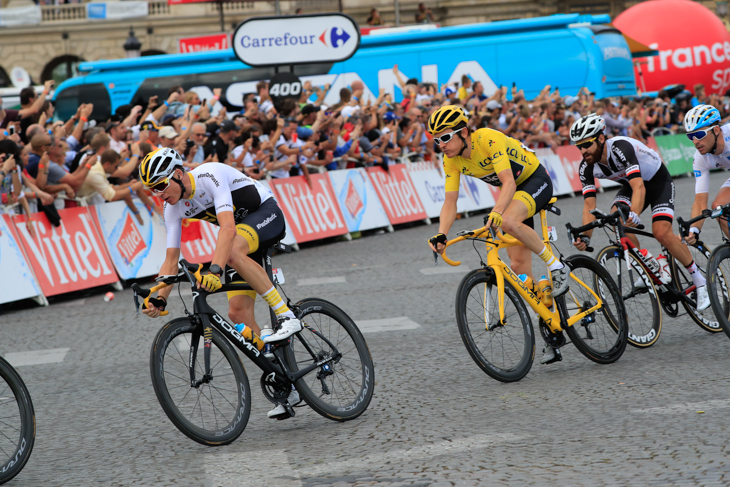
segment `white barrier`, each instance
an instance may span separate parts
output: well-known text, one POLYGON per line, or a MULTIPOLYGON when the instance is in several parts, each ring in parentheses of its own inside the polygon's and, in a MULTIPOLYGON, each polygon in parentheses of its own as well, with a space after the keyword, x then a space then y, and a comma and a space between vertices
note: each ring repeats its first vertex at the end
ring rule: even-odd
POLYGON ((166 234, 164 222, 159 215, 151 216, 144 205, 137 199, 135 203, 145 224, 140 225, 123 200, 89 207, 92 211, 102 235, 108 252, 120 278, 126 280, 157 275, 166 253, 166 234))
POLYGON ((10 227, 0 214, 0 274, 6 278, 0 280, 0 304, 35 297, 41 295, 41 291, 32 272, 11 231, 10 227))
POLYGON ((327 172, 349 232, 363 231, 379 228, 390 227, 390 222, 379 198, 365 170, 366 169, 350 169, 327 172))

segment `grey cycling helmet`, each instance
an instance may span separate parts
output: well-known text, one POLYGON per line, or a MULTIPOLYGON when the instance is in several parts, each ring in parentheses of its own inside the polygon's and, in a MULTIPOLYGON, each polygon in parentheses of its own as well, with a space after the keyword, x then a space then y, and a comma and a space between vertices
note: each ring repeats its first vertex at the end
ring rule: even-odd
POLYGON ((570 137, 573 142, 577 142, 584 139, 596 136, 604 132, 605 128, 605 122, 603 118, 595 113, 590 114, 582 117, 574 122, 570 130, 570 137))

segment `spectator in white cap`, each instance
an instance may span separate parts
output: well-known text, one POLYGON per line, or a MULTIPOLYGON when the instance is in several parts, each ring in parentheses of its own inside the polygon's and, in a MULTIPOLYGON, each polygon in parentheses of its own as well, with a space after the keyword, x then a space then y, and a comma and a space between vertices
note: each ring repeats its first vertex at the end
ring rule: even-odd
POLYGON ((502 105, 496 100, 491 100, 487 102, 486 107, 488 111, 492 111, 494 110, 501 109, 502 105))
POLYGON ((174 148, 175 144, 175 140, 179 134, 175 131, 173 127, 169 126, 163 126, 159 131, 158 135, 160 140, 161 147, 170 148, 174 148))

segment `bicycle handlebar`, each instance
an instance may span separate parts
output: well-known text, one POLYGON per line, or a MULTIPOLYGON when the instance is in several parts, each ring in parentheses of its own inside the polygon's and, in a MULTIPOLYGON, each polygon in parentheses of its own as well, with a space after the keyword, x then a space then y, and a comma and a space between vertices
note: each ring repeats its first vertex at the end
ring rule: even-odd
MULTIPOLYGON (((203 266, 202 264, 193 264, 189 263, 183 259, 179 260, 179 265, 184 270, 176 275, 164 276, 157 277, 158 284, 149 289, 144 289, 135 282, 131 287, 134 292, 134 299, 137 309, 139 309, 139 303, 137 297, 142 295, 143 299, 142 309, 147 309, 152 293, 156 292, 166 287, 181 281, 181 276, 192 282, 189 277, 194 277, 197 282, 202 282, 202 277, 200 273, 203 266)), ((170 312, 166 310, 160 313, 161 316, 166 316, 170 312)))
MULTIPOLYGON (((495 233, 493 230, 482 227, 471 231, 463 231, 458 233, 459 236, 446 242, 445 247, 447 248, 452 245, 467 239, 473 239, 478 238, 488 231, 492 233, 491 237, 509 244, 519 242, 515 237, 508 237, 501 232, 495 233)), ((453 261, 447 256, 444 248, 444 252, 440 254, 443 260, 448 264, 452 266, 457 266, 461 264, 461 261, 453 261)))
MULTIPOLYGON (((570 223, 566 223, 566 227, 568 230, 568 239, 572 242, 583 232, 608 225, 618 224, 623 227, 625 225, 620 221, 626 218, 620 208, 610 215, 605 215, 597 216, 596 220, 580 227, 573 227, 570 223)), ((635 229, 638 230, 642 230, 646 227, 642 224, 640 224, 635 227, 627 227, 624 229, 630 233, 635 229)), ((589 252, 593 252, 593 247, 588 247, 585 249, 589 252)))

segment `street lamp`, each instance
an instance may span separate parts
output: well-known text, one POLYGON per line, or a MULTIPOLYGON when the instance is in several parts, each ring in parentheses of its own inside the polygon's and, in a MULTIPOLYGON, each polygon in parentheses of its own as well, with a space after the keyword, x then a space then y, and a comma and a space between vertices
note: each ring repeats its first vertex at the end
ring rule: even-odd
POLYGON ((141 42, 135 37, 133 27, 130 26, 129 36, 124 43, 123 48, 125 50, 127 58, 133 58, 140 57, 141 42))
POLYGON ((728 12, 728 1, 724 0, 717 0, 716 3, 716 14, 722 19, 723 19, 727 16, 728 12))

